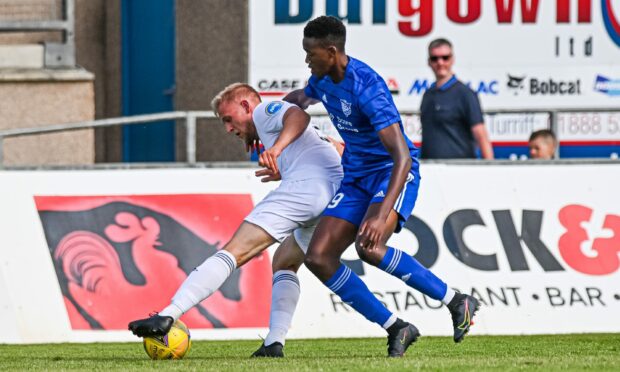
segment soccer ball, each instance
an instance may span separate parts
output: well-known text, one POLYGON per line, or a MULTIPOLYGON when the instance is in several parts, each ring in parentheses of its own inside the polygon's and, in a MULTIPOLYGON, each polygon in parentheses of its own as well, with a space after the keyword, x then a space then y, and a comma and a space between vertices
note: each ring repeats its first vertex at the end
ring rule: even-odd
POLYGON ((144 349, 149 357, 154 360, 173 359, 181 359, 188 353, 191 347, 191 340, 189 330, 185 324, 178 319, 173 325, 170 330, 165 336, 149 337, 145 337, 143 340, 144 349))

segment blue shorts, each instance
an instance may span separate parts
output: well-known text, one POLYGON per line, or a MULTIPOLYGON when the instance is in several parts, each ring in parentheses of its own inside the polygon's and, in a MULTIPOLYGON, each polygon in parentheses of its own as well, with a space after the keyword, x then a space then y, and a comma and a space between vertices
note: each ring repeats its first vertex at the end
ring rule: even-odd
MULTIPOLYGON (((388 169, 366 177, 354 178, 345 174, 340 187, 324 211, 322 215, 327 216, 336 217, 347 221, 359 227, 365 215, 370 204, 382 202, 386 195, 390 179, 392 169, 388 169)), ((404 224, 412 213, 417 198, 420 181, 419 173, 416 169, 412 169, 409 173, 407 180, 400 195, 399 195, 393 208, 398 213, 399 219, 394 232, 399 232, 404 224)))

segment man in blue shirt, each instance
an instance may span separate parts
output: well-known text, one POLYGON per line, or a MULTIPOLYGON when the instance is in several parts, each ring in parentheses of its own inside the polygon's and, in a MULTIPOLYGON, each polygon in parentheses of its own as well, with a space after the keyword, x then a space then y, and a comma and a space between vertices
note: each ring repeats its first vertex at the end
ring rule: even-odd
POLYGON ((467 86, 458 80, 452 70, 454 59, 452 44, 448 40, 440 38, 432 41, 429 45, 428 50, 429 56, 428 61, 437 81, 424 93, 420 108, 422 129, 422 149, 421 158, 426 159, 476 158, 476 147, 479 147, 483 159, 493 159, 493 149, 484 123, 482 111, 477 95, 467 86))
POLYGON ((419 187, 419 164, 417 160, 418 151, 404 133, 401 119, 383 79, 367 65, 345 54, 346 29, 341 21, 333 17, 321 16, 309 22, 304 29, 303 47, 306 52, 306 59, 312 75, 305 89, 292 92, 284 99, 304 108, 321 101, 345 143, 342 163, 345 175, 340 188, 324 212, 311 241, 304 264, 329 288, 369 320, 382 326, 388 333, 388 355, 394 357, 400 357, 419 335, 416 327, 397 318, 374 296, 356 274, 339 261, 345 249, 354 242, 359 256, 365 261, 397 277, 421 292, 448 305, 453 319, 455 342, 460 342, 469 329, 471 321, 480 303, 473 297, 455 292, 412 257, 401 251, 387 246, 386 242, 393 232, 398 232, 413 210, 419 187))

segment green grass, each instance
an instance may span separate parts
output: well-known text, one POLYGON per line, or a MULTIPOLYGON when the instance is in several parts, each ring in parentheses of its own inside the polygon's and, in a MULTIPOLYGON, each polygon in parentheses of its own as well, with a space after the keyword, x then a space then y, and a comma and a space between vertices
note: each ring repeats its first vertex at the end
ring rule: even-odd
POLYGON ((490 369, 513 370, 521 369, 534 370, 620 370, 620 334, 585 334, 577 335, 521 336, 470 336, 462 344, 456 345, 448 337, 423 337, 411 347, 403 359, 387 359, 384 339, 346 339, 290 340, 285 348, 286 358, 277 360, 271 359, 252 359, 248 357, 259 345, 260 341, 194 341, 190 354, 184 359, 179 361, 150 361, 142 349, 141 342, 125 343, 14 345, 0 345, 0 370, 121 370, 126 371, 159 369, 169 371, 208 370, 235 371, 239 370, 266 371, 319 371, 406 370, 419 369, 444 370, 479 370, 490 369))

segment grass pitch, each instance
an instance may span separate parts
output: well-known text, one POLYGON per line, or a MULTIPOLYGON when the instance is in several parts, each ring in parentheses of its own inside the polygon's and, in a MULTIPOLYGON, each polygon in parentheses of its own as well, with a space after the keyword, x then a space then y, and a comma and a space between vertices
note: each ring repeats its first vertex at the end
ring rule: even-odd
POLYGON ((448 337, 423 337, 409 349, 405 357, 400 359, 387 359, 384 339, 344 339, 290 340, 285 347, 285 359, 250 359, 249 355, 260 345, 260 341, 193 341, 192 349, 185 359, 178 361, 150 361, 144 352, 141 342, 125 343, 14 345, 0 345, 0 370, 117 370, 128 371, 147 370, 186 371, 190 370, 229 371, 247 370, 258 371, 319 371, 407 370, 420 369, 445 370, 483 370, 487 369, 520 370, 620 370, 620 334, 585 334, 577 335, 519 336, 469 336, 462 344, 456 345, 448 337))

